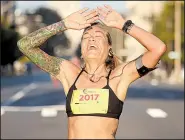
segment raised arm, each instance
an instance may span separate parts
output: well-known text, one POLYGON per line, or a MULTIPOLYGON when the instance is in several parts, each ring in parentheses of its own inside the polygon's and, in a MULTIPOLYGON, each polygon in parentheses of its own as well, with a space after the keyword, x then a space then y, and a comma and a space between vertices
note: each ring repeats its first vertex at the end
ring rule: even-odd
POLYGON ((53 24, 40 29, 32 33, 18 41, 18 46, 21 52, 29 58, 29 59, 43 70, 49 73, 53 76, 57 78, 59 78, 62 68, 62 63, 64 60, 63 58, 59 58, 51 56, 47 54, 39 48, 41 44, 43 44, 47 39, 60 32, 62 32, 68 29, 80 30, 89 26, 90 26, 90 23, 95 22, 93 21, 97 20, 96 15, 97 15, 95 10, 88 11, 87 12, 88 8, 84 8, 84 9, 78 11, 70 15, 63 20, 59 22, 53 24))
POLYGON ((57 76, 59 74, 60 70, 60 65, 63 60, 62 58, 59 58, 51 56, 47 54, 39 48, 47 39, 54 35, 58 33, 67 30, 63 21, 61 21, 40 29, 32 33, 18 41, 18 46, 21 52, 25 55, 34 63, 42 69, 47 72, 53 75, 53 76, 57 76))
POLYGON ((143 75, 139 74, 137 70, 136 69, 136 65, 143 65, 147 68, 151 69, 152 70, 157 64, 164 53, 165 53, 166 49, 166 45, 158 38, 152 34, 139 27, 135 25, 131 28, 131 29, 129 33, 128 34, 134 38, 146 48, 147 50, 143 55, 142 57, 137 60, 137 59, 129 64, 127 68, 132 70, 131 77, 131 81, 133 81, 145 75, 145 74, 143 75))
MULTIPOLYGON (((166 49, 166 45, 158 38, 152 34, 139 27, 135 25, 133 25, 128 33, 128 34, 134 38, 147 49, 147 52, 144 53, 142 57, 140 62, 147 68, 151 69, 155 67, 159 61, 162 55, 165 53, 166 49)), ((123 17, 109 6, 107 5, 103 6, 105 7, 100 7, 97 9, 100 16, 100 20, 108 26, 116 28, 122 30, 123 26, 126 21, 123 17)), ((129 78, 130 82, 132 82, 140 77, 142 77, 141 76, 136 68, 136 61, 133 61, 126 66, 125 69, 129 74, 129 78)))

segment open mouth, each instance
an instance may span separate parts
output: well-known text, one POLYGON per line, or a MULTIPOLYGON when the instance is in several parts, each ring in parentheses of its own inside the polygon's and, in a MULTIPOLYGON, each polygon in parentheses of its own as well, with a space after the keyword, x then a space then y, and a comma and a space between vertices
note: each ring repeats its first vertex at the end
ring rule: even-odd
POLYGON ((96 50, 97 48, 98 47, 94 45, 90 45, 88 48, 88 50, 96 50))

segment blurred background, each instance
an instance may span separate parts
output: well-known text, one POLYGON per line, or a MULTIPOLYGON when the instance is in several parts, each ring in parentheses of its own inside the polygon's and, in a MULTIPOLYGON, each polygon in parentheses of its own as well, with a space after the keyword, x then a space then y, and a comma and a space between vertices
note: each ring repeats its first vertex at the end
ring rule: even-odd
MULTIPOLYGON (((155 138, 159 138, 163 139, 174 138, 180 139, 184 138, 184 1, 87 1, 1 1, 1 95, 1 138, 21 139, 24 138, 38 138, 42 139, 57 138, 67 138, 67 117, 65 113, 65 95, 61 84, 55 79, 48 74, 42 71, 18 50, 17 41, 30 33, 38 29, 59 21, 63 19, 72 13, 84 7, 88 7, 92 9, 105 4, 109 5, 120 13, 125 19, 130 19, 138 26, 152 33, 164 41, 167 46, 167 52, 162 58, 157 69, 133 83, 131 85, 128 90, 127 97, 120 120, 119 126, 116 138, 132 138, 136 139, 155 138)), ((40 48, 51 55, 68 59, 80 67, 80 46, 82 31, 67 30, 48 39, 40 48)), ((121 31, 114 29, 109 29, 113 40, 113 50, 119 57, 123 61, 129 61, 134 59, 147 50, 144 47, 131 37, 122 33, 121 31)))

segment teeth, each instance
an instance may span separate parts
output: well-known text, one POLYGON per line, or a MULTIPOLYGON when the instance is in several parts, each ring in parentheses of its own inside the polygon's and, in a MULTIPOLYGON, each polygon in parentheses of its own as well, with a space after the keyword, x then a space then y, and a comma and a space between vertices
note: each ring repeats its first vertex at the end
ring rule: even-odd
POLYGON ((90 45, 90 47, 95 47, 96 49, 96 46, 94 45, 90 45))
POLYGON ((94 45, 91 45, 90 44, 89 49, 95 49, 98 48, 94 45))

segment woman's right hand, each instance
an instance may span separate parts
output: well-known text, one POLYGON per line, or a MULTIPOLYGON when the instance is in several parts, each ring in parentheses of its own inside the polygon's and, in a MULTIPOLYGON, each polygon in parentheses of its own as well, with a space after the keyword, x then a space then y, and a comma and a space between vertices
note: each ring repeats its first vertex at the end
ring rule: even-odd
POLYGON ((90 24, 94 22, 98 19, 98 14, 96 10, 94 10, 88 11, 88 8, 84 8, 80 10, 74 13, 73 13, 65 18, 64 21, 64 23, 67 29, 69 29, 80 30, 85 28, 92 25, 90 24))

